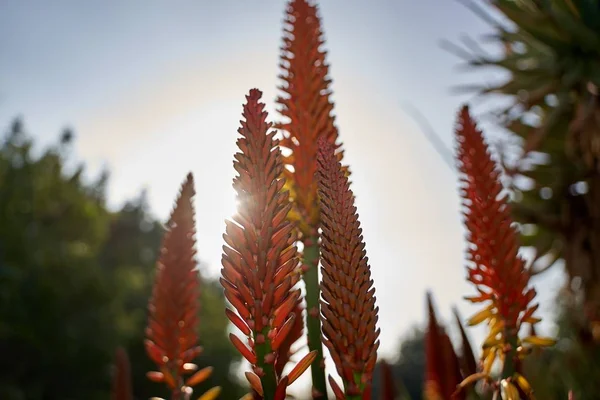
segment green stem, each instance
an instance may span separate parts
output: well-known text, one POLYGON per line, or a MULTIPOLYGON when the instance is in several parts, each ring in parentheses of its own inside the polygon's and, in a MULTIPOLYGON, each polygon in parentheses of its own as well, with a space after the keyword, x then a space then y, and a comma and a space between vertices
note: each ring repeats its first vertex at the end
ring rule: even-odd
POLYGON ((505 355, 503 368, 502 373, 502 379, 510 378, 516 373, 517 363, 517 359, 518 337, 516 329, 512 328, 508 328, 505 332, 506 337, 509 348, 506 350, 505 355))
POLYGON ((264 375, 260 378, 263 391, 263 400, 272 400, 277 386, 275 370, 273 363, 266 363, 264 360, 265 356, 272 352, 270 340, 267 340, 268 328, 265 328, 262 334, 265 339, 265 342, 261 344, 255 342, 255 347, 257 358, 257 366, 263 369, 264 375))
POLYGON ((307 268, 303 275, 306 291, 307 319, 307 335, 309 351, 317 350, 317 355, 311 366, 311 371, 313 387, 313 399, 327 399, 327 390, 324 367, 323 350, 321 339, 321 326, 319 306, 320 294, 318 271, 319 251, 318 236, 311 236, 304 240, 303 262, 306 268, 307 268))

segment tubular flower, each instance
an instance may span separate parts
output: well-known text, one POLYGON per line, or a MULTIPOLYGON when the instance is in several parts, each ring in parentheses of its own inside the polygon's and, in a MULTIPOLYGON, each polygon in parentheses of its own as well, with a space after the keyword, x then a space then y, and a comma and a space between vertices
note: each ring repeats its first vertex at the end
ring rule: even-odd
MULTIPOLYGON (((466 299, 474 303, 487 303, 486 307, 471 318, 468 324, 475 325, 487 321, 490 328, 488 336, 483 345, 482 359, 484 364, 484 373, 489 373, 496 356, 504 360, 503 378, 510 378, 516 373, 515 366, 526 351, 522 343, 537 345, 550 345, 554 342, 549 339, 530 337, 520 340, 518 334, 522 324, 526 323, 534 325, 540 320, 533 315, 539 306, 531 304, 536 294, 534 289, 529 287, 529 274, 525 267, 524 260, 518 255, 519 245, 517 239, 517 233, 512 223, 510 208, 499 179, 500 173, 491 157, 481 132, 469 115, 468 107, 464 105, 459 114, 456 135, 458 143, 458 159, 461 176, 463 203, 465 210, 465 224, 468 230, 467 238, 470 245, 468 249, 468 280, 475 285, 478 295, 466 299)), ((510 393, 512 383, 508 381, 502 386, 504 392, 510 393)))
MULTIPOLYGON (((451 342, 443 327, 438 323, 432 301, 431 293, 427 293, 427 301, 429 321, 425 337, 426 353, 425 387, 424 394, 426 400, 443 399, 450 399, 462 379, 460 371, 459 361, 451 342)), ((465 398, 464 392, 460 392, 452 399, 457 400, 461 400, 465 398)))
MULTIPOLYGON (((179 196, 176 201, 174 209, 166 226, 167 230, 163 238, 162 250, 157 265, 157 271, 152 296, 149 303, 149 319, 146 331, 147 339, 145 343, 147 353, 151 360, 155 362, 161 372, 148 372, 148 378, 157 382, 165 382, 172 391, 172 399, 180 399, 190 395, 192 386, 200 383, 210 375, 211 366, 201 370, 184 381, 184 375, 191 373, 199 367, 191 362, 201 353, 202 349, 198 344, 199 303, 198 302, 200 282, 195 259, 195 224, 192 200, 195 194, 193 177, 190 172, 182 186, 179 196)), ((213 394, 219 389, 211 389, 213 394)))
POLYGON ((288 363, 290 362, 292 357, 296 352, 292 350, 292 346, 301 338, 304 332, 304 328, 303 307, 299 303, 293 311, 294 317, 294 322, 287 337, 283 341, 279 348, 275 363, 275 372, 278 377, 282 377, 283 370, 288 363))
POLYGON ((238 174, 234 179, 233 186, 237 193, 239 204, 238 212, 231 221, 226 222, 225 245, 223 249, 221 282, 225 290, 225 295, 237 313, 228 309, 227 314, 232 323, 248 338, 248 346, 234 334, 230 336, 232 343, 252 365, 253 372, 246 372, 246 376, 254 391, 263 398, 280 400, 285 398, 285 390, 310 364, 314 358, 314 353, 310 353, 284 378, 277 377, 275 366, 278 362, 279 350, 293 330, 298 316, 293 312, 300 304, 300 289, 295 287, 300 278, 293 225, 285 218, 291 206, 287 192, 283 191, 284 181, 281 177, 283 166, 274 131, 269 132, 271 124, 266 122, 267 114, 264 110, 264 104, 258 102, 262 94, 258 89, 252 89, 246 98, 247 102, 244 106, 239 138, 237 144, 241 152, 235 154, 234 167, 238 174))
POLYGON ((340 162, 336 158, 334 146, 321 137, 319 143, 317 178, 319 191, 322 234, 321 253, 322 260, 321 305, 321 318, 323 329, 323 342, 329 350, 344 384, 344 393, 330 376, 329 380, 338 399, 351 398, 358 398, 365 393, 367 384, 371 382, 373 370, 376 362, 380 331, 376 328, 378 309, 375 305, 375 291, 357 213, 354 204, 354 196, 340 162))

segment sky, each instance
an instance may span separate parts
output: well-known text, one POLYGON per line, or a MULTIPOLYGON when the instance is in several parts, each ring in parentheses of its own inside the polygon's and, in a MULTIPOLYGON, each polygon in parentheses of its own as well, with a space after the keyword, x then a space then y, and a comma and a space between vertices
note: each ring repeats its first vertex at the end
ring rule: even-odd
MULTIPOLYGON (((285 0, 160 1, 152 0, 89 2, 70 0, 20 2, 8 0, 0 2, 0 126, 4 130, 15 116, 23 116, 27 130, 41 146, 55 142, 62 127, 71 126, 76 132, 76 159, 86 163, 90 178, 106 167, 110 169, 109 202, 114 209, 146 188, 153 212, 164 220, 170 211, 180 185, 188 171, 195 173, 199 257, 208 264, 206 275, 219 276, 224 220, 235 211, 232 163, 242 105, 250 88, 260 88, 272 121, 276 116, 274 102, 277 93, 278 60, 285 0)), ((352 182, 380 307, 381 357, 393 357, 398 349, 400 337, 425 319, 425 292, 431 289, 440 315, 448 321, 454 304, 465 318, 476 310, 461 298, 475 291, 465 282, 463 230, 459 204, 456 175, 432 148, 421 128, 404 109, 407 104, 419 110, 446 146, 452 150, 454 120, 459 107, 472 97, 450 93, 453 86, 462 83, 484 82, 500 78, 496 72, 465 73, 458 70, 460 60, 439 46, 442 39, 458 42, 464 34, 477 38, 490 28, 458 1, 334 0, 319 2, 333 86, 336 120, 352 172, 352 182)), ((558 268, 533 282, 539 292, 545 331, 552 332, 549 314, 554 296, 561 283, 561 272, 558 268)), ((470 331, 474 341, 481 340, 482 329, 470 331)))

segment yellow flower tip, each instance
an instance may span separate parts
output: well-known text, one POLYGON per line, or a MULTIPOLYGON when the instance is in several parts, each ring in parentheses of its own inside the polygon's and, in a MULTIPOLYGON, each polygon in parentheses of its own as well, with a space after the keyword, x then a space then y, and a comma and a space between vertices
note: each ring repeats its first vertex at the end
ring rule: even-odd
POLYGON ((530 398, 532 398, 533 394, 533 390, 531 386, 524 376, 518 373, 515 374, 515 379, 516 383, 525 394, 530 398))
POLYGON ((488 306, 488 307, 472 316, 469 320, 467 324, 470 326, 475 326, 493 317, 494 317, 495 314, 493 310, 493 305, 488 306))
POLYGON ((523 343, 527 343, 535 346, 544 347, 552 346, 556 344, 556 340, 551 338, 545 337, 534 336, 530 336, 523 339, 522 340, 523 343))
POLYGON ((519 392, 516 386, 512 384, 509 380, 505 379, 503 379, 500 386, 501 392, 500 390, 501 398, 503 400, 518 400, 520 399, 519 392))
POLYGON ((497 348, 491 348, 489 352, 485 357, 483 363, 483 371, 485 374, 489 374, 493 365, 493 364, 496 359, 497 352, 497 348))
POLYGON ((201 396, 197 399, 200 400, 212 400, 216 399, 219 395, 223 389, 219 386, 217 386, 212 388, 207 391, 201 396))
POLYGON ((482 348, 490 348, 497 347, 503 344, 504 340, 502 337, 498 338, 498 334, 496 331, 496 333, 488 335, 488 336, 482 345, 482 348))
POLYGON ((464 379, 457 387, 457 392, 470 385, 480 380, 490 380, 491 378, 488 372, 480 372, 471 375, 464 379))
POLYGON ((205 381, 205 380, 209 378, 213 371, 213 367, 209 366, 204 368, 197 372, 193 375, 186 381, 186 385, 192 387, 197 385, 205 381))

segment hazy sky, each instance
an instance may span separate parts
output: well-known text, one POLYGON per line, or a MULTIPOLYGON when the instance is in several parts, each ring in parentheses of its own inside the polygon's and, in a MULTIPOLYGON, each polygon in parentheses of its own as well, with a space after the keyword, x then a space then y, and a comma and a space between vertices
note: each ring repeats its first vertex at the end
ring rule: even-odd
MULTIPOLYGON (((284 0, 232 1, 180 1, 130 0, 126 2, 39 1, 4 1, 0 2, 0 124, 6 128, 13 117, 23 115, 28 131, 42 144, 54 142, 62 126, 72 126, 76 132, 76 153, 93 174, 106 164, 113 171, 109 188, 110 205, 117 206, 146 187, 154 213, 166 218, 184 175, 191 170, 197 181, 198 256, 209 263, 209 275, 219 276, 224 219, 234 211, 232 158, 245 94, 255 86, 263 91, 268 110, 274 111, 284 0)), ((456 175, 445 165, 414 122, 403 111, 402 104, 409 103, 421 110, 448 147, 452 147, 454 119, 458 107, 468 98, 452 95, 449 89, 457 83, 494 78, 494 74, 472 75, 457 72, 458 59, 440 48, 440 39, 458 40, 463 33, 476 36, 488 30, 486 25, 455 0, 398 0, 360 1, 337 0, 320 2, 333 85, 337 123, 353 173, 352 180, 380 305, 381 355, 390 356, 397 350, 399 336, 415 323, 424 321, 425 290, 432 289, 440 314, 449 318, 451 305, 458 305, 465 318, 475 310, 461 299, 474 291, 465 281, 463 258, 464 245, 456 175)), ((543 312, 552 307, 551 300, 558 286, 559 271, 535 282, 541 295, 543 312)))

